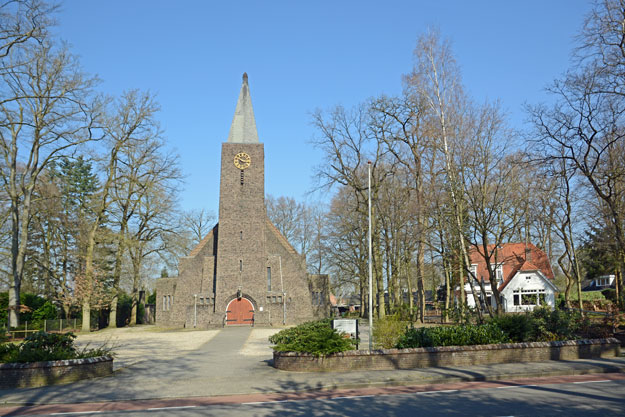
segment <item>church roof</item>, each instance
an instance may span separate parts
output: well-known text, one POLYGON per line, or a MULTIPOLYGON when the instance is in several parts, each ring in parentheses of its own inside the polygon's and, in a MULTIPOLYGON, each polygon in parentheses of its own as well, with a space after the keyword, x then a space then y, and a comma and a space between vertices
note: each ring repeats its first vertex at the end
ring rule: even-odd
POLYGON ((255 120, 252 103, 249 91, 248 78, 247 74, 244 72, 243 77, 242 85, 239 96, 231 126, 227 142, 232 143, 259 143, 258 135, 255 120))

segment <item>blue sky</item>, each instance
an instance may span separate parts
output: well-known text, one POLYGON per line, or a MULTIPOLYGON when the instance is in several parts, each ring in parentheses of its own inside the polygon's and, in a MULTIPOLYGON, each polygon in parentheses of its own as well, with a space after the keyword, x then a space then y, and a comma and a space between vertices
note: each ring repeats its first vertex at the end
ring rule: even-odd
POLYGON ((514 128, 525 129, 523 104, 545 101, 544 87, 569 67, 574 38, 592 4, 582 0, 519 1, 365 1, 208 1, 114 0, 100 1, 64 0, 57 18, 56 34, 71 45, 87 72, 98 75, 103 81, 99 89, 114 96, 127 89, 137 88, 155 92, 162 107, 159 118, 169 143, 177 150, 186 179, 181 204, 184 209, 205 208, 217 213, 218 205, 221 143, 227 138, 241 83, 241 74, 247 71, 260 141, 265 144, 266 194, 290 196, 300 200, 320 198, 306 194, 314 185, 312 175, 322 156, 309 142, 314 133, 309 114, 317 108, 326 109, 339 104, 349 107, 382 93, 391 95, 401 92, 401 76, 412 69, 412 53, 418 36, 433 26, 451 40, 469 94, 478 102, 499 99, 514 128))

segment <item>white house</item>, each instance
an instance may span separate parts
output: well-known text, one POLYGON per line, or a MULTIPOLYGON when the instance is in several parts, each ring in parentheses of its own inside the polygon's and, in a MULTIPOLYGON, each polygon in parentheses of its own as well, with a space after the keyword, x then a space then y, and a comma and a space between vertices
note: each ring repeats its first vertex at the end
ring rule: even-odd
MULTIPOLYGON (((488 246, 488 252, 493 254, 490 263, 495 269, 502 305, 505 312, 520 312, 532 310, 537 306, 555 306, 555 294, 558 290, 553 282, 554 275, 547 255, 533 244, 517 243, 508 243, 498 246, 494 252, 494 246, 488 246)), ((475 248, 471 249, 472 274, 465 284, 468 306, 476 307, 476 297, 480 305, 485 302, 490 304, 494 307, 496 303, 492 299, 492 290, 489 280, 487 267, 484 258, 480 253, 484 248, 475 248), (476 279, 483 281, 486 294, 485 301, 479 284, 476 279)))
POLYGON ((613 288, 615 285, 616 275, 604 275, 596 278, 591 281, 590 284, 581 289, 584 291, 597 291, 602 290, 608 288, 613 288))

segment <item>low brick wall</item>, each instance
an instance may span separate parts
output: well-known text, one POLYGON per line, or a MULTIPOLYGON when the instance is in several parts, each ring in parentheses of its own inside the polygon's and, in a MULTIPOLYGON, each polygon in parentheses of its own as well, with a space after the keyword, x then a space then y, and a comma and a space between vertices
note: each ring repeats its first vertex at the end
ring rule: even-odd
POLYGON ((316 372, 363 370, 383 370, 425 368, 430 367, 474 365, 520 362, 532 362, 552 360, 575 360, 619 356, 620 342, 616 338, 600 339, 569 341, 520 343, 424 348, 398 349, 388 349, 372 351, 351 351, 334 354, 324 357, 316 357, 312 355, 293 352, 274 352, 273 366, 278 369, 291 371, 316 372))
POLYGON ((48 385, 69 383, 84 379, 97 377, 111 375, 113 371, 113 358, 108 356, 101 357, 44 362, 22 363, 10 363, 0 364, 0 389, 38 387, 48 385))

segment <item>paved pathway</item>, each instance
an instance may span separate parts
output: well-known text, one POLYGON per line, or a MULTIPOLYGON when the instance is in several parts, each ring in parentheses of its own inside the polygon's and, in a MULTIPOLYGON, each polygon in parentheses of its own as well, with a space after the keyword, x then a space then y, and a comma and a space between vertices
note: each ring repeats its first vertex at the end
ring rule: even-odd
POLYGON ((0 391, 0 403, 11 404, 37 404, 135 400, 161 398, 206 397, 241 394, 304 391, 399 385, 415 385, 480 380, 489 380, 609 372, 625 372, 625 358, 563 362, 552 362, 490 365, 386 371, 371 371, 324 373, 298 373, 279 371, 270 366, 272 356, 267 337, 274 329, 251 329, 247 327, 234 327, 212 332, 209 338, 204 332, 168 332, 167 339, 203 337, 209 339, 196 349, 157 355, 147 360, 133 363, 115 372, 113 376, 48 387, 0 391))

